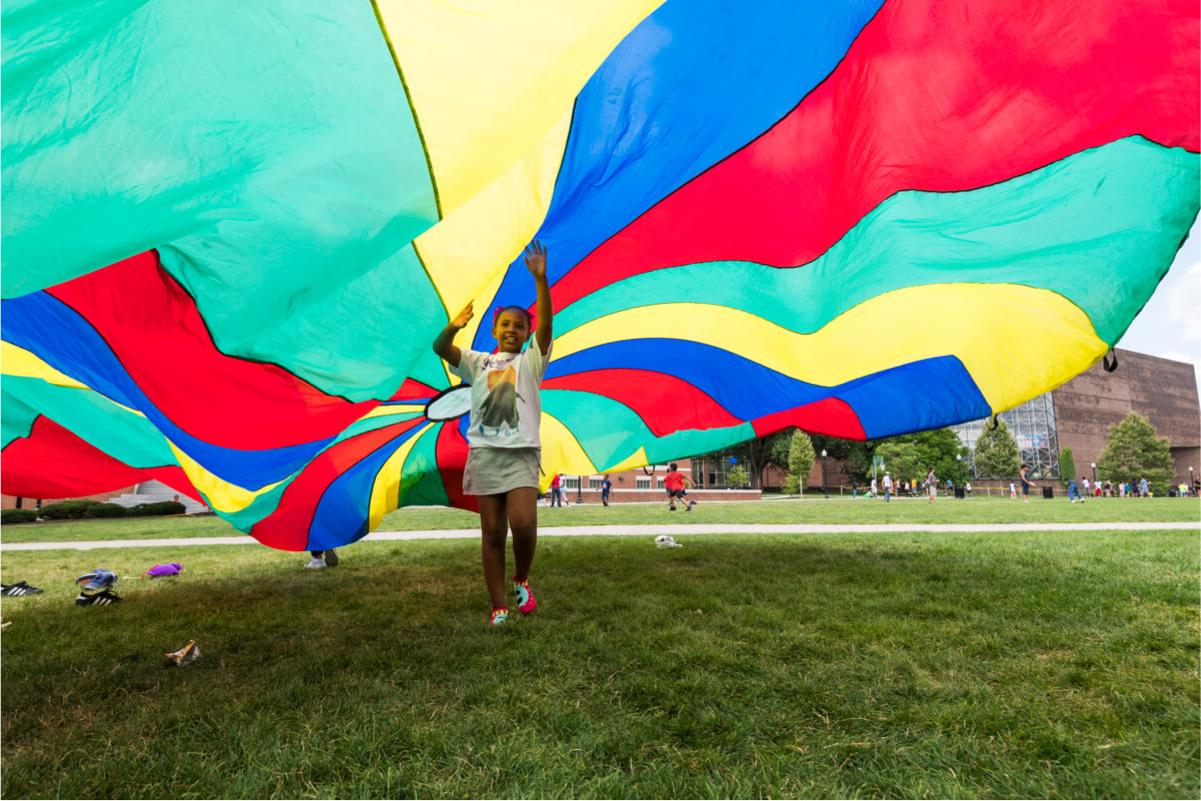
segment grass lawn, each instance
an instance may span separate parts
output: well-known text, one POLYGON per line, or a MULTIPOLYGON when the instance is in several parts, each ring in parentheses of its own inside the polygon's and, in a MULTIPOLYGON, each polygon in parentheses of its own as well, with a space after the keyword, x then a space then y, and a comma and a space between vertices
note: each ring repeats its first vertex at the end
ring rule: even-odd
MULTIPOLYGON (((1028 504, 1006 498, 941 499, 933 505, 923 499, 879 500, 810 497, 803 500, 780 499, 757 502, 702 503, 691 513, 669 512, 664 504, 616 504, 607 508, 594 504, 539 510, 539 525, 546 527, 561 525, 640 525, 654 523, 696 524, 701 523, 830 523, 834 524, 927 523, 1185 522, 1201 520, 1201 503, 1196 499, 1101 499, 1075 506, 1065 499, 1033 500, 1028 504)), ((174 518, 169 517, 72 521, 5 526, 2 537, 4 542, 65 541, 231 535, 239 533, 217 517, 174 518)), ((461 510, 437 508, 405 508, 386 515, 379 530, 394 531, 472 528, 479 526, 477 514, 461 510)))
POLYGON ((131 575, 174 554, 144 549, 5 553, 2 576, 46 587, 44 596, 4 599, 2 743, 4 797, 559 797, 931 796, 1199 797, 1198 540, 1195 532, 684 537, 682 550, 656 550, 644 538, 547 538, 540 545, 536 583, 542 609, 506 629, 488 630, 476 544, 466 541, 363 543, 345 551, 341 568, 316 572, 301 570, 302 557, 257 548, 195 547, 182 555, 187 571, 178 579, 122 582, 125 606, 77 609, 71 577, 98 565, 131 575), (205 656, 191 668, 167 668, 160 655, 196 637, 205 656))

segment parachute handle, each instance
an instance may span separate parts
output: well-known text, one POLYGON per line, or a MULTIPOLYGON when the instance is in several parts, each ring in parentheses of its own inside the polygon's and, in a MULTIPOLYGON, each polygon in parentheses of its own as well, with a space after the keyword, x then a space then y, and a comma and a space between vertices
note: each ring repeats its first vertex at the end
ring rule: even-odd
POLYGON ((1103 369, 1107 372, 1112 373, 1118 368, 1118 359, 1113 348, 1110 348, 1103 358, 1103 369))

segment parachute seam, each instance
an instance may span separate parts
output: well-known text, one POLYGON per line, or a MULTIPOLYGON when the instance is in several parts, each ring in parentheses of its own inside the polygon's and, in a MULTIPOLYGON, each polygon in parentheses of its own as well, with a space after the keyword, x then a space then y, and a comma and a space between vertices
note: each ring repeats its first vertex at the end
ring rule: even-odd
POLYGON ((444 219, 442 202, 438 188, 428 144, 421 125, 409 86, 406 80, 394 45, 389 34, 380 9, 378 0, 371 0, 372 7, 378 26, 388 48, 389 52, 403 89, 406 99, 423 152, 426 163, 438 218, 444 219))

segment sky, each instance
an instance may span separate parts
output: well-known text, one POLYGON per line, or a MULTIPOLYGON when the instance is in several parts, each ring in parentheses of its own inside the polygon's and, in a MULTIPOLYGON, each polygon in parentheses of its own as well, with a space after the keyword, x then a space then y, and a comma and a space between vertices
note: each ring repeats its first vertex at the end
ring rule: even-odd
POLYGON ((1195 221, 1187 240, 1153 296, 1119 342, 1118 347, 1139 352, 1192 363, 1199 376, 1198 387, 1201 392, 1201 219, 1195 221))

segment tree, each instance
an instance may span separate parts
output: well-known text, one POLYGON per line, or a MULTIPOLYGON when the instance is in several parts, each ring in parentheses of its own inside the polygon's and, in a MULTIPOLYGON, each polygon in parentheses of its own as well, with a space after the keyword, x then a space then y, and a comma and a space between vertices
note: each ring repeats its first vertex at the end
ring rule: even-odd
POLYGON ((790 475, 796 478, 798 491, 803 493, 809 474, 812 470, 815 454, 812 442, 805 432, 796 429, 792 435, 788 455, 788 465, 790 475))
POLYGON ((732 467, 726 471, 726 483, 728 487, 740 489, 744 488, 748 485, 749 477, 747 469, 743 465, 739 464, 732 467))
POLYGON ((1097 463, 1099 476, 1110 481, 1129 481, 1136 486, 1141 478, 1146 478, 1155 494, 1165 494, 1174 476, 1174 470, 1168 440, 1157 436, 1157 432, 1146 418, 1132 410, 1123 421, 1110 427, 1106 448, 1097 463))
POLYGON ((987 424, 976 443, 974 457, 976 473, 983 478, 1003 479, 1015 477, 1021 469, 1020 453, 1017 444, 1005 423, 998 419, 995 428, 987 424))
POLYGON ((1062 485, 1066 486, 1076 475, 1076 468, 1072 451, 1070 448, 1066 448, 1060 454, 1059 460, 1060 470, 1060 480, 1062 485))
POLYGON ((907 481, 917 477, 924 477, 930 467, 924 466, 918 446, 914 443, 897 438, 884 441, 877 446, 875 453, 882 458, 885 470, 897 481, 907 481))
MULTIPOLYGON (((894 437, 879 442, 874 449, 875 456, 882 457, 887 471, 898 481, 924 478, 927 472, 933 467, 940 478, 953 478, 958 482, 961 478, 961 461, 955 457, 965 458, 967 454, 956 433, 952 429, 945 428, 894 437)), ((869 476, 871 471, 870 455, 863 475, 869 476)))

